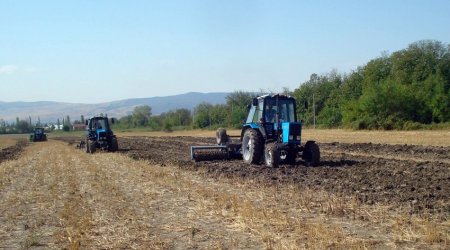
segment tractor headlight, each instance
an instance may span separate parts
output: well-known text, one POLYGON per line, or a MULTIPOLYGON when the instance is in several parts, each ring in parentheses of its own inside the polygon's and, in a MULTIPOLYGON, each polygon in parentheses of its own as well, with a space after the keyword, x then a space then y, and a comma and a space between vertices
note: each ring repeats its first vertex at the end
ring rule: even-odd
POLYGON ((298 141, 300 138, 300 136, 289 135, 289 139, 290 141, 293 140, 298 141))

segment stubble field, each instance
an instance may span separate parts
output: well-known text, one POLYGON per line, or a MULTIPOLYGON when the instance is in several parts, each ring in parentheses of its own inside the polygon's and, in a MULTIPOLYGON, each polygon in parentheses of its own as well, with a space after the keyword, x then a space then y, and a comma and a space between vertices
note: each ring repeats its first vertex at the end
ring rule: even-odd
POLYGON ((446 130, 433 141, 429 141, 430 134, 415 134, 417 143, 399 144, 398 140, 413 140, 402 135, 396 137, 373 131, 364 142, 357 133, 334 131, 335 136, 324 133, 332 139, 321 138, 310 131, 308 139, 317 138, 322 154, 322 163, 317 167, 306 167, 300 159, 297 165, 283 165, 275 169, 256 165, 248 166, 237 160, 228 161, 192 162, 189 157, 189 146, 215 143, 213 139, 204 134, 163 136, 151 135, 119 134, 120 151, 116 153, 99 152, 91 156, 74 147, 81 138, 65 137, 28 145, 24 142, 3 148, 0 152, 22 152, 10 154, 0 154, 0 248, 82 248, 223 249, 296 249, 313 248, 360 249, 415 248, 444 249, 450 247, 450 145, 445 145, 446 130))

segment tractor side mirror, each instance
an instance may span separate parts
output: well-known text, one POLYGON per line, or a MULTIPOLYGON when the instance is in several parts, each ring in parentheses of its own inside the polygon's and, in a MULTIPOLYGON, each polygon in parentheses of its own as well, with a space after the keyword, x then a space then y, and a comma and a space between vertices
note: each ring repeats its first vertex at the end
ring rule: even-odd
POLYGON ((306 101, 305 100, 304 105, 305 109, 308 109, 308 102, 306 101))
POLYGON ((87 127, 88 123, 88 120, 85 120, 85 124, 87 127))
POLYGON ((114 124, 115 123, 115 119, 113 118, 111 118, 111 123, 114 124))
POLYGON ((254 106, 258 106, 258 99, 257 98, 253 98, 252 105, 254 106))

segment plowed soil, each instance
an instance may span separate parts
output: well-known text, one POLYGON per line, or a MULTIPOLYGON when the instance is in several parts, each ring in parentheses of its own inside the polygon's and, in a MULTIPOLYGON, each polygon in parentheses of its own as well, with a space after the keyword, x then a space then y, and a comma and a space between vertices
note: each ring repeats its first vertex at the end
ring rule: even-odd
POLYGON ((254 180, 260 182, 279 184, 293 184, 315 190, 323 190, 345 196, 352 196, 366 204, 373 204, 377 203, 407 209, 414 213, 439 213, 450 214, 450 147, 419 146, 415 145, 387 145, 364 143, 351 144, 343 143, 319 143, 321 151, 321 164, 317 167, 306 167, 300 158, 296 165, 284 165, 274 169, 265 167, 261 165, 247 165, 238 159, 228 161, 220 160, 213 161, 195 162, 190 159, 190 145, 215 144, 214 138, 176 137, 126 137, 120 139, 120 152, 136 159, 144 159, 158 165, 175 164, 181 168, 195 170, 200 168, 206 169, 210 176, 225 177, 236 177, 254 180))
POLYGON ((20 139, 22 140, 18 140, 16 144, 12 146, 7 147, 2 149, 0 149, 0 163, 4 161, 9 160, 17 159, 20 155, 23 149, 28 143, 26 140, 20 139))

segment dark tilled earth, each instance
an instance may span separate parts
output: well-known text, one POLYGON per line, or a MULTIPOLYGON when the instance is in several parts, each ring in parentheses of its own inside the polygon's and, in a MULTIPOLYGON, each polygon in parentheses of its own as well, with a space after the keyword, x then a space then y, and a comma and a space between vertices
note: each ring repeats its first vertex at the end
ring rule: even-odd
MULTIPOLYGON (((195 162, 190 159, 190 145, 215 144, 215 138, 177 137, 120 137, 119 142, 119 152, 136 159, 145 159, 152 163, 163 166, 171 164, 189 170, 204 169, 211 176, 249 179, 274 184, 293 184, 315 190, 325 190, 338 195, 353 196, 366 204, 382 203, 410 209, 415 213, 421 213, 425 212, 450 214, 450 147, 438 147, 407 145, 390 145, 365 143, 361 144, 335 143, 318 143, 321 150, 321 164, 317 167, 306 167, 300 158, 296 165, 282 165, 277 168, 268 168, 262 165, 247 165, 238 159, 226 161, 222 160, 195 162)), ((78 142, 78 139, 62 138, 71 143, 78 142)))
POLYGON ((19 157, 22 150, 28 143, 27 140, 19 140, 16 144, 16 145, 5 148, 0 150, 0 163, 7 160, 17 159, 19 157))

